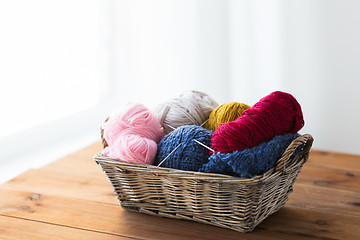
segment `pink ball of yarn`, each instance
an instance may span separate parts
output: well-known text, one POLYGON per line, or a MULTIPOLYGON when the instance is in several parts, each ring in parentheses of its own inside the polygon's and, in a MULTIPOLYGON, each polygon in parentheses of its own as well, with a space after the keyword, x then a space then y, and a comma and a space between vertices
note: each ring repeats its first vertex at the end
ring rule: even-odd
POLYGON ((135 134, 124 133, 119 136, 116 140, 114 145, 106 147, 103 151, 102 154, 107 157, 114 159, 125 161, 131 163, 138 163, 153 164, 156 155, 157 149, 157 145, 155 141, 150 139, 141 137, 135 134))
POLYGON ((165 134, 163 128, 160 123, 158 119, 143 105, 139 103, 127 103, 123 108, 111 114, 107 122, 105 122, 103 126, 104 132, 104 137, 109 146, 113 145, 115 141, 118 137, 120 133, 126 129, 132 133, 144 137, 151 139, 158 143, 162 138, 165 134))
POLYGON ((220 124, 219 128, 214 133, 212 139, 212 144, 211 148, 218 152, 232 152, 236 150, 240 151, 245 149, 254 147, 273 138, 278 135, 282 135, 288 133, 297 133, 304 125, 304 120, 300 104, 297 101, 291 94, 283 92, 277 91, 264 97, 252 107, 244 111, 241 117, 232 122, 220 124))
POLYGON ((103 136, 108 146, 103 150, 102 154, 107 157, 128 162, 152 164, 156 154, 157 148, 157 144, 165 135, 164 131, 159 121, 144 105, 137 103, 128 103, 124 108, 112 114, 103 125, 103 136))

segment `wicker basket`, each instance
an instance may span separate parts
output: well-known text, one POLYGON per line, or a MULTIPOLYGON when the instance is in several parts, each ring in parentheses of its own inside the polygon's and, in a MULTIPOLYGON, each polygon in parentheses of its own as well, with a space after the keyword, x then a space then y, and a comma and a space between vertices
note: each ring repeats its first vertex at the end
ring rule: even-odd
POLYGON ((142 164, 132 164, 103 157, 99 154, 93 158, 100 165, 111 183, 122 207, 130 210, 153 215, 173 218, 190 220, 231 229, 242 232, 247 232, 251 231, 268 216, 277 211, 284 205, 292 191, 292 186, 304 163, 308 158, 313 139, 311 135, 304 134, 293 141, 278 161, 275 167, 264 174, 250 179, 244 179, 225 175, 194 172, 165 168, 142 164), (297 150, 301 145, 301 151, 297 150))

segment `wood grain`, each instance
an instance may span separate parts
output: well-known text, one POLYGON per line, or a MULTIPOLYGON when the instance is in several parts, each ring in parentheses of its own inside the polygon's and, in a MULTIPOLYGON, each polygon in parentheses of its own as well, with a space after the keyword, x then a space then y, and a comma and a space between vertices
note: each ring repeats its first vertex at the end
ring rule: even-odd
POLYGON ((360 220, 360 156, 320 151, 312 151, 294 186, 294 190, 285 206, 258 226, 252 233, 242 233, 189 221, 161 218, 127 211, 121 208, 111 187, 100 167, 92 159, 94 154, 102 150, 101 143, 98 142, 86 148, 71 154, 40 169, 32 169, 4 184, 0 185, 0 239, 181 239, 331 239, 360 239, 360 231, 358 227, 360 220))
POLYGON ((99 176, 84 173, 80 175, 75 175, 70 172, 59 173, 59 171, 50 171, 42 169, 35 170, 30 170, 19 176, 1 185, 6 188, 20 190, 36 192, 53 195, 64 196, 74 198, 85 199, 107 203, 118 204, 117 199, 113 190, 105 175, 100 170, 99 176))
MULTIPOLYGON (((194 223, 189 221, 185 221, 155 217, 127 211, 116 205, 107 204, 82 200, 76 200, 69 198, 64 198, 33 193, 5 190, 0 190, 1 195, 6 196, 6 200, 0 201, 0 214, 10 216, 27 219, 30 218, 37 221, 42 221, 59 225, 70 226, 83 229, 91 229, 98 232, 129 236, 138 238, 155 239, 200 239, 204 238, 209 239, 238 239, 242 234, 236 232, 198 223, 194 223)), ((265 236, 262 236, 263 239, 270 239, 265 236)))
POLYGON ((40 240, 76 240, 81 239, 96 240, 101 239, 105 240, 126 239, 130 238, 117 235, 100 233, 92 231, 79 229, 71 227, 67 227, 59 225, 29 220, 18 218, 4 216, 0 215, 0 239, 5 240, 33 239, 40 240))
POLYGON ((353 191, 341 190, 329 188, 296 183, 294 186, 294 192, 289 195, 289 199, 286 205, 288 206, 292 206, 323 211, 331 213, 336 213, 360 216, 360 193, 353 191))
MULTIPOLYGON (((195 239, 199 236, 206 239, 237 239, 244 234, 207 225, 181 220, 177 220, 155 217, 127 211, 118 206, 96 202, 46 195, 36 193, 24 192, 0 189, 0 194, 8 200, 0 200, 0 214, 3 215, 51 223, 64 226, 74 227, 82 229, 89 229, 99 232, 139 238, 158 239, 195 239), (187 228, 187 232, 182 230, 187 228), (153 232, 156 228, 156 234, 153 232)), ((337 236, 340 234, 347 239, 351 239, 354 235, 359 233, 358 224, 360 217, 338 214, 331 214, 324 212, 290 207, 286 207, 277 214, 270 217, 269 220, 259 225, 260 231, 256 231, 249 235, 250 239, 254 239, 261 238, 270 240, 275 232, 279 238, 288 239, 292 239, 301 235, 302 233, 315 238, 326 237, 330 235, 337 236), (273 223, 281 225, 286 224, 287 231, 280 232, 281 228, 272 227, 273 223), (340 231, 342 224, 346 224, 347 228, 345 232, 340 231), (326 225, 321 223, 326 221, 326 225), (312 228, 317 225, 316 229, 312 228), (301 226, 298 222, 302 222, 301 226)))
POLYGON ((326 151, 314 150, 312 150, 310 156, 309 160, 306 165, 317 166, 319 166, 323 168, 328 168, 339 169, 351 172, 354 171, 360 171, 360 163, 359 156, 350 154, 339 153, 326 151))
POLYGON ((360 171, 353 170, 351 171, 341 169, 331 168, 324 168, 320 166, 305 165, 303 168, 296 181, 296 183, 309 185, 310 186, 314 186, 323 187, 341 190, 345 190, 358 192, 360 188, 360 171))
POLYGON ((284 207, 272 217, 265 220, 259 227, 260 229, 275 233, 286 233, 316 239, 359 239, 360 234, 359 221, 359 217, 341 214, 330 214, 326 212, 318 211, 314 211, 302 208, 290 207, 284 207), (290 215, 292 219, 288 219, 290 215))

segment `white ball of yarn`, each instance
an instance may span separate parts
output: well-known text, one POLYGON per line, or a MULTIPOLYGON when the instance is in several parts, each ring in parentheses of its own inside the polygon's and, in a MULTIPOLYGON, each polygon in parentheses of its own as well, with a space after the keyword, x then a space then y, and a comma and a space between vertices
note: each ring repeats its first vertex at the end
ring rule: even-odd
POLYGON ((216 101, 208 95, 202 92, 190 90, 183 93, 177 97, 164 102, 158 105, 154 110, 155 115, 157 116, 167 135, 176 128, 185 125, 196 125, 201 126, 208 118, 212 110, 213 110, 219 105, 216 101))

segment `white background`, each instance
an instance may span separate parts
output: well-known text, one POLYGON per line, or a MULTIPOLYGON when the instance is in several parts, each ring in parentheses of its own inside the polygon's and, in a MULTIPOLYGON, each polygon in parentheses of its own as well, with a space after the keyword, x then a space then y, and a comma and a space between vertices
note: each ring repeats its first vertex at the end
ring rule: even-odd
POLYGON ((31 167, 38 167, 89 144, 99 140, 99 126, 108 113, 128 101, 138 101, 150 107, 185 90, 194 89, 208 93, 220 103, 236 101, 253 105, 262 97, 276 90, 286 91, 294 95, 302 106, 306 124, 300 133, 310 133, 315 137, 314 148, 331 151, 360 154, 360 128, 358 124, 360 116, 358 93, 360 86, 360 33, 358 24, 360 20, 360 2, 355 0, 319 0, 315 1, 275 0, 246 1, 226 0, 138 1, 89 1, 81 0, 55 1, 31 0, 0 1, 0 105, 1 109, 0 128, 0 181, 4 181, 31 167))

